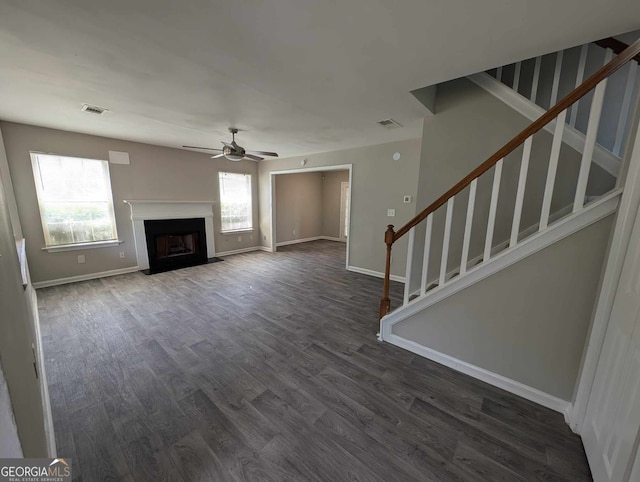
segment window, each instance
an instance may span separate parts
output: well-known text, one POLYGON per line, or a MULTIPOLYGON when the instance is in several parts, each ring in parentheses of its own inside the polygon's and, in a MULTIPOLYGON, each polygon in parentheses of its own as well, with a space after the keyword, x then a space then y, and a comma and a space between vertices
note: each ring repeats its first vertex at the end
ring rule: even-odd
POLYGON ((221 217, 221 228, 222 232, 226 232, 252 229, 252 196, 251 175, 220 172, 219 175, 220 199, 221 217))
POLYGON ((32 153, 33 170, 46 247, 116 240, 117 236, 109 172, 108 161, 88 159, 32 153))

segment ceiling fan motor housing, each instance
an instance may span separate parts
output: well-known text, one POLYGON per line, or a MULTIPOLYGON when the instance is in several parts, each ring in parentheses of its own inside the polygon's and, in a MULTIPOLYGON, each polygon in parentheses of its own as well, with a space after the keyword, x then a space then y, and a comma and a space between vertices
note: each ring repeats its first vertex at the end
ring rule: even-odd
POLYGON ((226 144, 223 148, 223 153, 225 157, 229 160, 234 161, 238 161, 242 160, 245 156, 245 151, 243 147, 237 146, 234 148, 226 144))

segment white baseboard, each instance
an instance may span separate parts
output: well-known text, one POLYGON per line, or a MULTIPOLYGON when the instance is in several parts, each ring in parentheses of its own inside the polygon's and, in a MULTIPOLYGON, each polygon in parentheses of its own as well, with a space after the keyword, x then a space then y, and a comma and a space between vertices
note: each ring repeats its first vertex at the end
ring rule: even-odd
POLYGON ((385 341, 460 372, 543 406, 560 413, 566 417, 570 410, 570 403, 557 397, 509 378, 471 364, 394 334, 383 337, 385 341))
POLYGON ((346 240, 334 237, 324 236, 316 236, 314 237, 304 238, 281 242, 276 243, 276 247, 278 247, 313 241, 322 240, 327 240, 341 242, 346 242, 346 240))
POLYGON ((36 289, 55 286, 77 282, 125 274, 136 272, 141 269, 137 266, 124 268, 100 272, 63 278, 32 283, 33 287, 36 289))
MULTIPOLYGON (((372 270, 353 266, 348 266, 347 270, 354 272, 371 276, 384 279, 384 273, 377 271, 372 270)), ((391 280, 403 283, 405 283, 405 277, 391 274, 390 277, 391 280)))
POLYGON ((215 255, 216 257, 234 255, 234 254, 238 254, 261 250, 262 251, 270 251, 270 249, 266 247, 260 246, 254 246, 252 247, 242 248, 234 250, 232 250, 221 252, 216 252, 215 255))

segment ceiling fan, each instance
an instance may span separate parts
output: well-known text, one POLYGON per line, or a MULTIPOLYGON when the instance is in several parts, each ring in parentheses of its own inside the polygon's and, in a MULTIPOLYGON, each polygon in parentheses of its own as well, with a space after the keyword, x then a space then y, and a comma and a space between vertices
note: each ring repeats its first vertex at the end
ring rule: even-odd
POLYGON ((229 128, 229 130, 232 134, 232 142, 229 143, 222 141, 224 148, 220 149, 204 147, 190 146, 182 146, 185 148, 199 149, 217 151, 221 151, 221 153, 211 157, 214 158, 219 158, 224 157, 229 160, 234 161, 239 161, 246 158, 256 161, 260 161, 265 158, 258 156, 260 155, 265 156, 278 157, 278 154, 274 152, 251 150, 247 150, 236 143, 235 136, 238 132, 238 128, 229 128))

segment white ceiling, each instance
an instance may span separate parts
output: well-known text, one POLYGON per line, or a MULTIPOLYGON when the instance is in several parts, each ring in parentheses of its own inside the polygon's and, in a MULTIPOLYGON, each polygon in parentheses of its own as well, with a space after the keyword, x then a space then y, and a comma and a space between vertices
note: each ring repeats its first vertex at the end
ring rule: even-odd
POLYGON ((634 0, 405 0, 398 2, 375 0, 108 0, 2 0, 0 7, 0 119, 174 147, 186 144, 219 147, 219 139, 228 139, 227 126, 240 127, 238 142, 248 148, 279 151, 282 157, 419 137, 425 111, 409 92, 414 89, 588 41, 640 28, 640 2, 634 0), (83 102, 111 109, 107 115, 97 116, 80 112, 83 102), (391 117, 406 127, 394 130, 380 128, 375 122, 391 117))

